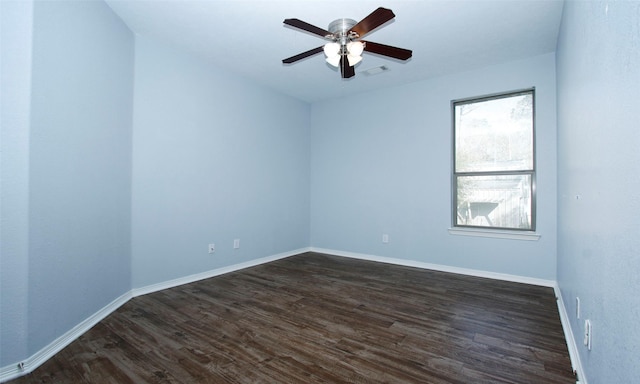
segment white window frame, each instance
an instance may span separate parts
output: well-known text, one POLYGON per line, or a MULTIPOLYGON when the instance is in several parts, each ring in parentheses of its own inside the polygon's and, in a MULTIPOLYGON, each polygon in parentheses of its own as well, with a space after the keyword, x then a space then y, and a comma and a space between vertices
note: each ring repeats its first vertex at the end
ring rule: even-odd
POLYGON ((536 109, 535 88, 524 89, 483 96, 461 99, 451 101, 452 126, 452 226, 448 232, 455 235, 506 238, 520 240, 538 240, 540 236, 536 232, 536 203, 537 199, 536 192, 536 144, 535 135, 536 109), (517 96, 530 93, 533 99, 532 108, 532 145, 533 155, 532 169, 528 170, 508 171, 510 170, 470 172, 457 172, 456 167, 456 106, 473 103, 517 96), (530 228, 517 228, 490 226, 464 225, 458 224, 458 199, 457 181, 459 177, 470 176, 499 176, 501 175, 526 175, 531 177, 531 223, 530 228))

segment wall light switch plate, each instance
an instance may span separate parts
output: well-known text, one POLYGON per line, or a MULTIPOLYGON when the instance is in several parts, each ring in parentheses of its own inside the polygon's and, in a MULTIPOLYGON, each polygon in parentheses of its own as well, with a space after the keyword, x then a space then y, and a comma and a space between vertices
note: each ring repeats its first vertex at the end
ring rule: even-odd
POLYGON ((212 243, 208 245, 208 253, 211 254, 215 252, 215 244, 212 243))
POLYGON ((238 249, 240 246, 240 240, 238 239, 234 239, 233 247, 234 249, 238 249))

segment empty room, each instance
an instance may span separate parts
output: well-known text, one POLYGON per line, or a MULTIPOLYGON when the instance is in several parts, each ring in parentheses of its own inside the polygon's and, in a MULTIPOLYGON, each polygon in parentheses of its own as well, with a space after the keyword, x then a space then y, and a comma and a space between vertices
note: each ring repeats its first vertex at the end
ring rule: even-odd
POLYGON ((89 0, 1 0, 0 382, 25 383, 628 383, 640 381, 640 276, 640 1, 481 0, 374 1, 89 0))

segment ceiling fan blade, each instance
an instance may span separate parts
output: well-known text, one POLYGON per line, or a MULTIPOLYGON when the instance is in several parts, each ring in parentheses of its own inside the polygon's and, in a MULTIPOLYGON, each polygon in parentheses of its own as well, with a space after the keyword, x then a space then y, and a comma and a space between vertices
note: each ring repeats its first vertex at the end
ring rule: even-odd
POLYGON ((310 50, 291 57, 282 60, 283 64, 291 64, 295 62, 316 54, 323 52, 323 46, 321 46, 310 50))
POLYGON ((351 28, 350 32, 351 31, 357 33, 361 37, 385 23, 394 18, 395 14, 389 9, 380 7, 374 11, 351 28))
POLYGON ((355 71, 354 67, 349 65, 348 60, 345 56, 341 56, 340 61, 340 65, 341 75, 343 79, 350 78, 354 76, 355 76, 355 71))
POLYGON ((368 52, 382 55, 401 60, 407 60, 412 57, 412 51, 405 49, 387 45, 366 41, 362 41, 365 45, 364 50, 368 52))
POLYGON ((296 18, 291 19, 285 19, 283 23, 293 27, 306 31, 324 38, 328 36, 333 36, 332 33, 324 29, 315 26, 303 21, 296 18))

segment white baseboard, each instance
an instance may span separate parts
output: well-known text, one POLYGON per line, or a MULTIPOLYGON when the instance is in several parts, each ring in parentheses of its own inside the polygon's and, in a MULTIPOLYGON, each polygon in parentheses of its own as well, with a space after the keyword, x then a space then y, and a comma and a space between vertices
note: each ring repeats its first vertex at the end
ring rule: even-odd
POLYGON ((4 382, 30 373, 67 346, 98 323, 120 307, 132 298, 130 290, 119 297, 89 317, 24 361, 17 364, 0 368, 0 382, 4 382))
POLYGON ((541 286, 550 287, 554 287, 557 283, 552 280, 542 279, 523 276, 499 273, 472 269, 416 261, 357 253, 340 251, 335 250, 311 247, 309 251, 319 253, 365 260, 385 263, 425 269, 459 274, 493 279, 541 286))
POLYGON ((64 348, 110 314, 134 297, 221 275, 281 259, 308 252, 322 253, 331 255, 412 267, 508 281, 550 287, 554 288, 558 302, 558 307, 573 369, 576 371, 581 384, 587 384, 582 367, 566 310, 557 281, 471 269, 455 267, 409 260, 312 247, 307 247, 212 270, 134 289, 122 295, 106 306, 83 321, 76 326, 24 361, 15 365, 0 367, 0 383, 25 375, 32 372, 46 361, 64 348))
POLYGON ((134 297, 181 285, 259 265, 310 251, 309 247, 299 249, 241 263, 217 269, 135 289, 124 294, 83 321, 42 349, 22 362, 0 368, 0 383, 2 383, 33 372, 37 368, 106 317, 134 297))
POLYGON ((585 376, 579 355, 578 348, 572 329, 569 317, 563 299, 561 291, 558 284, 556 282, 553 288, 554 288, 555 294, 557 298, 557 303, 560 317, 568 349, 572 367, 577 376, 578 380, 576 384, 587 384, 587 380, 585 376))
POLYGON ((571 327, 568 315, 562 297, 559 287, 556 281, 522 276, 484 271, 415 261, 364 254, 312 247, 310 249, 311 252, 322 253, 331 255, 392 264, 466 275, 534 285, 549 287, 553 288, 556 296, 559 313, 563 330, 567 344, 572 367, 579 380, 576 384, 588 384, 584 372, 579 356, 576 342, 571 327))
POLYGON ((466 275, 534 285, 549 287, 553 288, 556 297, 561 323, 567 344, 572 367, 579 380, 576 384, 587 384, 576 343, 559 287, 556 281, 515 275, 498 273, 429 263, 357 253, 312 247, 309 251, 313 252, 322 253, 331 255, 392 264, 466 275))
POLYGON ((252 260, 245 262, 223 267, 208 271, 179 278, 134 289, 131 292, 133 297, 139 296, 182 285, 214 277, 259 265, 311 251, 310 248, 300 248, 300 249, 252 260))

